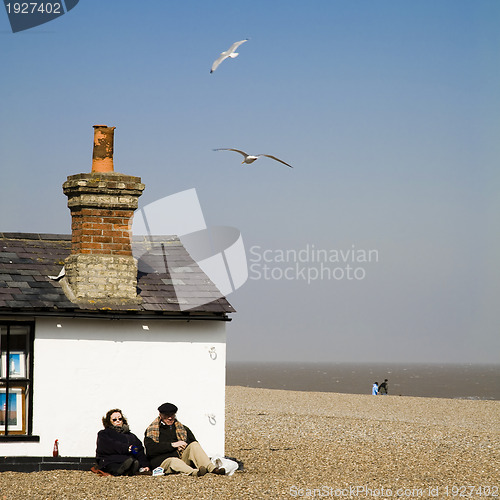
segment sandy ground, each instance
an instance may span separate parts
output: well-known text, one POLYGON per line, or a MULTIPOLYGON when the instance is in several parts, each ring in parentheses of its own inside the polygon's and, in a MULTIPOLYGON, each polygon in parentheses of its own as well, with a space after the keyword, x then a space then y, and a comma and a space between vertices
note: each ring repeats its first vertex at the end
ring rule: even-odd
POLYGON ((500 401, 480 401, 302 392, 233 387, 227 387, 226 455, 243 461, 245 470, 230 477, 210 475, 198 478, 176 476, 156 477, 100 477, 89 472, 57 471, 34 473, 0 472, 0 500, 49 499, 231 499, 352 498, 500 498, 500 401))

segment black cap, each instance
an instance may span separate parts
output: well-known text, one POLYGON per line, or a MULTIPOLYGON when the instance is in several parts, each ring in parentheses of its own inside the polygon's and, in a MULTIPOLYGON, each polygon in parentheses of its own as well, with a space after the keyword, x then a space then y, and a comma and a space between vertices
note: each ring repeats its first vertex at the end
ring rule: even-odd
POLYGON ((164 403, 158 407, 158 411, 163 414, 170 414, 177 413, 178 409, 174 404, 170 403, 164 403))

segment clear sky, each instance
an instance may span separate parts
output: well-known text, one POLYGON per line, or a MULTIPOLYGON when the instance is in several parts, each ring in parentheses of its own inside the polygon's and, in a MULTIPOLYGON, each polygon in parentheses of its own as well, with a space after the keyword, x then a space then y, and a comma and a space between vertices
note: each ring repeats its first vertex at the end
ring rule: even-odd
POLYGON ((93 124, 115 125, 115 171, 140 176, 146 185, 140 206, 189 188, 196 188, 207 224, 233 226, 241 231, 249 261, 249 281, 228 297, 237 311, 228 327, 228 361, 437 362, 498 363, 500 359, 499 172, 500 146, 500 1, 494 0, 323 0, 175 1, 82 0, 72 11, 49 23, 13 35, 5 11, 0 9, 0 203, 1 231, 70 233, 70 217, 61 186, 68 175, 91 171, 93 124), (211 149, 225 147, 275 155, 293 165, 292 169, 266 158, 242 167, 239 154, 211 149), (237 59, 224 61, 214 74, 209 73, 213 61, 234 42, 248 37, 237 59), (333 256, 355 252, 357 262, 332 262, 333 256), (358 261, 371 249, 372 262, 358 261), (347 265, 357 272, 356 278, 348 279, 347 265), (322 258, 314 259, 310 249, 320 250, 322 258), (308 282, 322 267, 323 276, 308 282))

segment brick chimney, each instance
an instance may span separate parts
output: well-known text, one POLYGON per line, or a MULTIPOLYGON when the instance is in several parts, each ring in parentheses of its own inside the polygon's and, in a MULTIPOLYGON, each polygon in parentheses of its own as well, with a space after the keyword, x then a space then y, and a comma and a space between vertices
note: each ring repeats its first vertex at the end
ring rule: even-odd
POLYGON ((71 299, 79 303, 87 303, 100 307, 117 304, 126 306, 139 303, 137 292, 137 265, 132 255, 131 242, 131 227, 133 214, 138 205, 138 199, 145 187, 140 178, 114 172, 113 155, 114 128, 95 124, 92 169, 91 173, 83 173, 69 176, 63 186, 64 193, 67 197, 72 219, 72 253, 65 259, 65 275, 71 299))

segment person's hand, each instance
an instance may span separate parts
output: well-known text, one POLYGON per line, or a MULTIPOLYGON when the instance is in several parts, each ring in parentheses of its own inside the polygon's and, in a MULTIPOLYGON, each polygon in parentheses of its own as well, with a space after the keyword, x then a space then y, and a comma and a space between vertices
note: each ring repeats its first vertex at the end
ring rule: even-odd
POLYGON ((173 447, 178 449, 181 451, 182 451, 187 447, 187 443, 184 441, 176 441, 178 442, 173 442, 172 445, 173 447))

